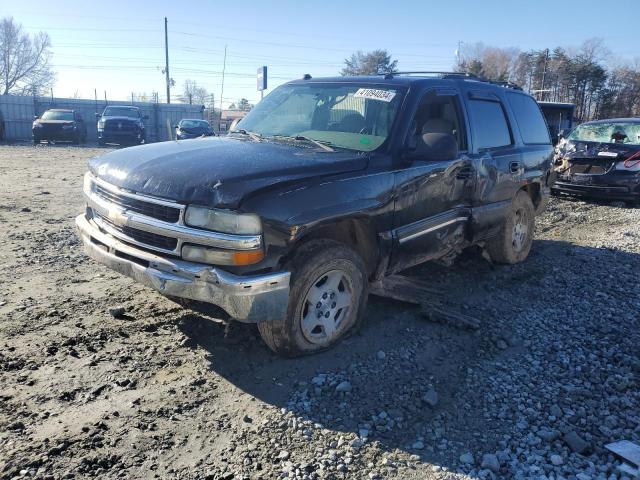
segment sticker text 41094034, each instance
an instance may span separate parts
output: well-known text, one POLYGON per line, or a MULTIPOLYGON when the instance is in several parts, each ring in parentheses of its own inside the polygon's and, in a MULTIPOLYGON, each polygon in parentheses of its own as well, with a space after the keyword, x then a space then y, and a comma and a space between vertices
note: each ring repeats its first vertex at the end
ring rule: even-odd
POLYGON ((355 98, 361 98, 373 100, 377 100, 387 102, 391 102, 397 93, 392 91, 377 89, 361 88, 356 91, 354 95, 355 98))

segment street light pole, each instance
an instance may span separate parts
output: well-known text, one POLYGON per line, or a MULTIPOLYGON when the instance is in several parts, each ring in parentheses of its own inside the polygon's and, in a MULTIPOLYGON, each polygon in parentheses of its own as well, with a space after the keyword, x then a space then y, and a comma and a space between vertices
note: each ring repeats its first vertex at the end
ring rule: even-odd
POLYGON ((168 35, 167 16, 164 20, 165 36, 165 64, 166 86, 166 90, 167 104, 171 103, 170 102, 170 84, 169 65, 168 42, 168 35))

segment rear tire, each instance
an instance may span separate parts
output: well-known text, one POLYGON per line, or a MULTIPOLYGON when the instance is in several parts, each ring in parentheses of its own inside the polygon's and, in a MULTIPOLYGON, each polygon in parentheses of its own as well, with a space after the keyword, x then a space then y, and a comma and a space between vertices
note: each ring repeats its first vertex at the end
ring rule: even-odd
POLYGON ((486 248, 492 260, 497 263, 510 264, 520 263, 528 257, 531 247, 533 239, 535 224, 535 209, 530 197, 523 191, 519 191, 512 201, 498 236, 492 239, 486 244, 486 248))
POLYGON ((258 327, 261 336, 269 348, 280 355, 290 357, 316 353, 330 348, 359 327, 366 304, 368 292, 368 283, 365 264, 358 254, 344 244, 331 240, 313 240, 302 246, 285 268, 291 272, 291 284, 289 302, 286 317, 282 320, 259 322, 258 327))

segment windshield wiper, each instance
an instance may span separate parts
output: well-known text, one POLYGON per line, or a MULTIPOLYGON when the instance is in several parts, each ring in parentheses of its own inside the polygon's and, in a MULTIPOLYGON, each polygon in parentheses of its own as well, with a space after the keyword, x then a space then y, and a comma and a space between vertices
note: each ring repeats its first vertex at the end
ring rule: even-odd
POLYGON ((317 146, 328 152, 335 152, 335 149, 334 149, 326 143, 304 136, 300 135, 291 136, 287 135, 273 135, 273 137, 279 138, 283 138, 292 139, 298 141, 304 141, 312 143, 317 146))
POLYGON ((237 129, 229 132, 232 133, 238 133, 249 136, 250 137, 254 140, 256 141, 260 141, 262 136, 258 134, 244 129, 237 129))
POLYGON ((295 135, 295 140, 304 141, 308 141, 329 152, 333 152, 335 151, 333 148, 326 144, 320 141, 307 137, 299 135, 295 135))

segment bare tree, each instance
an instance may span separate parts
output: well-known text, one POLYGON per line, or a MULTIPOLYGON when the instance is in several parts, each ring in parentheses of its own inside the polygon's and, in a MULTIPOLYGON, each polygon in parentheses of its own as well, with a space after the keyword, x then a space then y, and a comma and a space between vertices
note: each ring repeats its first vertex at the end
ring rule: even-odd
POLYGON ((385 73, 392 73, 397 71, 397 60, 392 60, 391 55, 385 50, 376 50, 371 52, 365 53, 358 51, 349 58, 344 60, 345 66, 342 70, 341 75, 346 76, 369 75, 373 75, 385 73))
POLYGON ((0 90, 3 94, 14 93, 22 94, 39 93, 53 85, 55 77, 50 67, 51 45, 48 34, 40 32, 32 36, 23 31, 22 25, 15 23, 12 17, 5 17, 0 22, 0 90))
POLYGON ((204 87, 200 87, 195 80, 187 79, 184 83, 182 101, 186 103, 203 105, 206 104, 210 97, 209 93, 207 91, 204 87))

